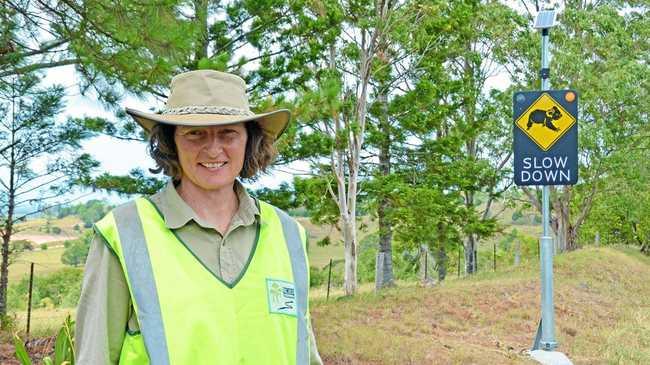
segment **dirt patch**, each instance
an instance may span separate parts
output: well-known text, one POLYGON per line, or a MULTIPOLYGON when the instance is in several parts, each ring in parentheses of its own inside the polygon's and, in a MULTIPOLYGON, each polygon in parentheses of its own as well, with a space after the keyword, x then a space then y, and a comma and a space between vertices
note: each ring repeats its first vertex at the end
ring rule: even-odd
MULTIPOLYGON (((55 337, 51 337, 30 339, 26 344, 26 347, 34 364, 40 363, 47 356, 52 357, 54 351, 55 337)), ((5 365, 20 365, 20 362, 16 358, 13 344, 5 343, 0 343, 0 364, 5 365)))
POLYGON ((67 240, 72 240, 77 238, 77 236, 65 234, 55 235, 48 235, 42 234, 44 235, 30 234, 21 234, 19 233, 12 236, 12 241, 27 240, 34 243, 38 245, 45 243, 56 242, 67 240))

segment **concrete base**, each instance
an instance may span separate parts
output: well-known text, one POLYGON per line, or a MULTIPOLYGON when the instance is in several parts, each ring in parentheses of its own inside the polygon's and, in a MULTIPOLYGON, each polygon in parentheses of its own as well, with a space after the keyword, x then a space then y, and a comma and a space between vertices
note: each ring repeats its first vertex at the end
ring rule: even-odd
POLYGON ((566 355, 560 352, 539 350, 530 351, 530 355, 532 359, 544 365, 573 365, 566 355))

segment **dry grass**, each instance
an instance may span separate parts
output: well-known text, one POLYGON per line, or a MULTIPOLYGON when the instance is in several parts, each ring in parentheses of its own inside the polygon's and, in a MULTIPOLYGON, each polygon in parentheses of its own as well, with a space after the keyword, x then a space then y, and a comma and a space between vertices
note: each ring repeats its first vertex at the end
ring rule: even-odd
POLYGON ((29 275, 30 265, 31 261, 35 263, 35 275, 42 276, 59 270, 66 267, 61 261, 61 256, 64 250, 63 242, 52 242, 47 245, 54 246, 45 250, 26 251, 20 254, 13 263, 9 267, 9 283, 15 283, 27 275, 29 275))
MULTIPOLYGON (((390 289, 380 294, 362 293, 352 298, 339 298, 326 303, 321 299, 314 299, 311 310, 321 354, 328 364, 521 364, 532 363, 523 354, 531 345, 539 318, 539 275, 537 270, 530 267, 494 274, 481 274, 474 278, 451 281, 434 288, 415 286, 390 289)), ((557 334, 560 347, 576 364, 650 363, 650 281, 650 260, 628 250, 590 248, 557 257, 555 291, 557 334)))
MULTIPOLYGON (((322 268, 328 264, 330 259, 336 260, 344 258, 344 249, 340 232, 334 226, 320 225, 313 224, 309 219, 300 217, 296 219, 305 227, 308 234, 309 248, 309 256, 310 266, 322 268), (327 236, 330 238, 331 244, 324 246, 317 246, 317 242, 327 236)), ((365 217, 358 225, 365 227, 357 231, 359 243, 363 238, 377 230, 377 223, 365 217)))
MULTIPOLYGON (((67 216, 60 219, 50 219, 50 227, 59 227, 61 230, 61 235, 66 236, 76 236, 79 234, 72 228, 78 224, 83 230, 83 223, 77 216, 67 216)), ((30 219, 24 222, 18 223, 15 228, 17 234, 25 235, 32 234, 43 234, 40 229, 46 226, 46 218, 36 218, 34 219, 30 219)))

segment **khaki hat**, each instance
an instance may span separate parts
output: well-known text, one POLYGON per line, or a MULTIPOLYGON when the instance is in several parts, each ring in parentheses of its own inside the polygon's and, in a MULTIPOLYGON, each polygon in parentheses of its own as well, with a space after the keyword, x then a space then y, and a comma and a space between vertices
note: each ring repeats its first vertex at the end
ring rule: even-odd
POLYGON ((207 126, 231 124, 240 122, 255 121, 276 139, 284 132, 290 119, 290 110, 282 109, 264 114, 254 114, 249 107, 245 81, 236 75, 210 70, 199 70, 180 74, 172 78, 170 89, 170 94, 167 100, 166 107, 158 113, 146 113, 126 107, 126 112, 134 118, 146 131, 150 132, 154 125, 158 123, 187 126, 207 126))

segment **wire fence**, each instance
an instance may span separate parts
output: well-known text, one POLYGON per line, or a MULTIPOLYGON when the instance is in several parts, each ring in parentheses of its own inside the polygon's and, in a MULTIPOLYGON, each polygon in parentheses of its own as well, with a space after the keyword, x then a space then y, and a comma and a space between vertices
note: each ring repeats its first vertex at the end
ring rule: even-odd
POLYGON ((8 299, 10 304, 8 314, 10 318, 14 323, 13 328, 20 333, 21 337, 28 338, 48 336, 56 332, 61 326, 68 315, 74 317, 75 308, 62 308, 51 300, 38 299, 36 284, 37 278, 46 278, 64 267, 61 263, 47 262, 37 262, 25 259, 15 259, 10 267, 10 287, 15 286, 7 293, 11 296, 8 299), (11 271, 21 271, 22 276, 11 275, 11 271), (16 267, 16 264, 26 265, 26 267, 16 267))

